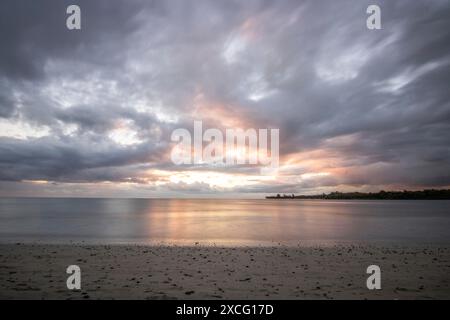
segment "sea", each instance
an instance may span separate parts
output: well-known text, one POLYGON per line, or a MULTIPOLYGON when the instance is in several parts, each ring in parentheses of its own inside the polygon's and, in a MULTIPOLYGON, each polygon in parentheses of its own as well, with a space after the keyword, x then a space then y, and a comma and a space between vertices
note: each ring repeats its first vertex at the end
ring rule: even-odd
POLYGON ((22 242, 31 243, 149 244, 224 245, 298 245, 304 243, 368 242, 421 243, 450 243, 450 200, 328 200, 212 199, 147 199, 75 198, 0 198, 0 243, 22 242))

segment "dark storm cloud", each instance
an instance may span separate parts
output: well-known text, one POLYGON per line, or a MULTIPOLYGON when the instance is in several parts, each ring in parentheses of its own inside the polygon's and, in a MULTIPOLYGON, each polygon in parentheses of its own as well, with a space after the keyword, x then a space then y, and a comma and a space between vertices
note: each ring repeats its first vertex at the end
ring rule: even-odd
POLYGON ((0 93, 0 118, 9 118, 13 114, 15 109, 14 106, 14 102, 9 95, 8 95, 4 93, 0 93))
MULTIPOLYGON (((382 30, 366 29, 366 7, 374 1, 137 1, 6 1, 2 2, 0 16, 0 137, 0 181, 45 180, 69 182, 122 181, 141 182, 148 169, 176 171, 190 168, 179 168, 170 163, 170 134, 174 128, 191 127, 193 119, 203 119, 206 126, 225 126, 231 118, 253 128, 280 128, 280 155, 285 158, 304 152, 323 150, 339 159, 335 168, 349 168, 344 174, 294 182, 288 180, 241 187, 238 192, 287 192, 319 187, 346 185, 450 186, 450 147, 447 140, 450 133, 450 8, 448 1, 375 1, 382 9, 382 30), (70 4, 79 4, 82 12, 82 31, 70 31, 65 28, 65 9, 70 4), (114 140, 114 131, 123 127, 133 131, 139 143, 127 145, 114 140)), ((237 166, 210 170, 255 175, 255 168, 237 166)), ((208 186, 201 182, 191 185, 191 192, 209 192, 208 186)), ((189 186, 179 182, 167 188, 188 192, 189 186)), ((307 173, 307 169, 297 168, 292 172, 307 173)))
POLYGON ((107 144, 102 141, 96 143, 91 140, 87 140, 67 138, 56 140, 49 138, 36 139, 33 144, 15 139, 0 138, 0 180, 55 180, 94 181, 101 176, 115 176, 121 180, 123 176, 117 167, 134 165, 144 163, 149 167, 160 158, 166 146, 162 145, 141 144, 132 148, 128 148, 111 143, 107 144), (84 174, 84 170, 97 169, 100 174, 96 174, 91 170, 89 175, 84 174), (80 173, 84 177, 77 177, 80 173))
POLYGON ((61 0, 29 1, 19 1, 7 0, 2 3, 2 9, 0 13, 0 38, 2 42, 2 49, 0 53, 0 66, 3 75, 9 78, 34 78, 46 76, 44 68, 45 62, 49 59, 68 58, 81 55, 83 59, 91 59, 98 64, 115 62, 109 58, 115 57, 107 50, 119 48, 121 39, 138 27, 134 19, 139 10, 140 1, 132 1, 128 2, 118 1, 113 2, 105 1, 73 1, 61 0), (65 27, 67 15, 65 13, 67 7, 72 4, 77 4, 83 9, 82 14, 83 32, 72 32, 65 27), (103 42, 106 46, 95 46, 103 42))

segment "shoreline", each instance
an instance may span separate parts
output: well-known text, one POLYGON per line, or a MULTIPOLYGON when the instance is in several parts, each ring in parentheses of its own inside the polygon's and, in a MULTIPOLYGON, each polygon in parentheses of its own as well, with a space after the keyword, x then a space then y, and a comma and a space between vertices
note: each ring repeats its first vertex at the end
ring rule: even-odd
POLYGON ((287 249, 319 247, 350 246, 358 246, 379 247, 383 246, 397 248, 443 247, 450 247, 450 241, 446 240, 439 241, 435 240, 420 241, 407 239, 397 240, 374 240, 370 239, 362 240, 313 240, 309 239, 303 240, 272 241, 266 240, 229 240, 225 239, 203 240, 182 239, 178 240, 165 240, 161 239, 147 240, 102 240, 98 239, 80 240, 53 239, 47 240, 29 240, 9 238, 7 239, 0 239, 0 246, 20 245, 31 246, 88 246, 92 247, 113 246, 148 247, 157 247, 218 248, 228 249, 233 248, 249 249, 258 248, 283 248, 287 249))
POLYGON ((60 244, 0 244, 0 299, 450 299, 450 249, 445 245, 414 245, 346 244, 299 246, 247 247, 156 245, 120 245, 60 244), (81 268, 81 290, 69 291, 66 286, 66 267, 74 264, 81 268), (368 290, 366 286, 366 268, 373 264, 381 266, 381 290, 368 290))

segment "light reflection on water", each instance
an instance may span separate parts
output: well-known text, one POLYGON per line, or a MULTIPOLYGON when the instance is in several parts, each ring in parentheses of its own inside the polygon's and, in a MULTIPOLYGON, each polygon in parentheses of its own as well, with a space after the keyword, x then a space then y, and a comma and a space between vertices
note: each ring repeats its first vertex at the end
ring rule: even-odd
POLYGON ((145 199, 0 199, 0 242, 21 241, 64 242, 79 241, 109 243, 147 243, 161 241, 172 243, 192 243, 197 242, 223 244, 265 244, 275 242, 294 243, 300 241, 401 241, 430 242, 450 242, 450 201, 382 201, 252 200, 145 199))

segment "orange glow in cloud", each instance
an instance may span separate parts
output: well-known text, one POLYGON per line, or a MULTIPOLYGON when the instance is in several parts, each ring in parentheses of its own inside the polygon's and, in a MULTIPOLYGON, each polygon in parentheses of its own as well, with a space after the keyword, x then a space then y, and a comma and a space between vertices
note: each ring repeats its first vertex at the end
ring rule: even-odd
POLYGON ((255 17, 250 17, 240 26, 239 30, 239 34, 245 39, 249 41, 255 39, 258 35, 259 34, 257 30, 257 20, 259 20, 255 17))
POLYGON ((245 128, 252 127, 252 125, 246 121, 245 117, 243 117, 241 113, 238 113, 232 110, 240 110, 237 106, 228 105, 220 102, 207 99, 203 93, 200 90, 195 96, 193 100, 193 110, 191 113, 191 117, 194 119, 201 119, 205 122, 209 122, 214 123, 214 127, 241 128, 245 128))

